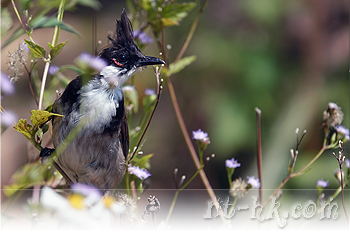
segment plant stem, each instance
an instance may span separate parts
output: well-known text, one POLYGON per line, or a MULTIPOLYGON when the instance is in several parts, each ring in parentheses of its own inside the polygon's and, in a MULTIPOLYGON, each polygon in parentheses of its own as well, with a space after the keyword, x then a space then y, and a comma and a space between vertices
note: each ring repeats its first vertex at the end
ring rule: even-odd
MULTIPOLYGON (((200 9, 197 13, 197 14, 192 24, 189 32, 180 50, 180 51, 177 56, 173 63, 175 63, 180 59, 181 59, 183 55, 187 49, 188 46, 192 38, 198 24, 199 18, 201 14, 204 10, 205 9, 200 9)), ((204 5, 208 2, 206 1, 203 5, 204 5)))
POLYGON ((233 209, 234 211, 234 207, 238 199, 237 197, 234 197, 234 200, 231 206, 227 216, 230 217, 230 214, 231 216, 233 209))
MULTIPOLYGON (((57 21, 61 22, 63 18, 64 9, 65 1, 66 0, 61 0, 60 3, 58 10, 57 19, 57 21)), ((58 36, 60 31, 60 27, 59 26, 55 26, 54 30, 54 34, 52 39, 52 43, 50 43, 54 46, 56 46, 58 41, 58 36)))
POLYGON ((204 167, 204 165, 202 165, 192 176, 182 187, 181 185, 181 188, 177 190, 175 194, 171 205, 166 219, 165 222, 167 224, 169 220, 175 206, 175 204, 177 200, 178 194, 186 188, 200 172, 204 167))
POLYGON ((313 159, 302 168, 295 172, 291 174, 290 175, 291 179, 292 178, 296 176, 300 173, 304 171, 308 168, 322 155, 324 151, 328 149, 328 147, 327 146, 323 146, 321 149, 313 159))
POLYGON ((262 206, 264 207, 279 191, 279 190, 283 188, 283 187, 288 181, 290 179, 299 175, 308 168, 322 155, 324 151, 328 149, 328 147, 327 146, 323 146, 321 149, 313 159, 307 164, 303 167, 301 168, 297 171, 293 173, 288 175, 278 187, 269 198, 270 199, 266 200, 262 206))
MULTIPOLYGON (((138 143, 132 154, 127 158, 127 163, 130 163, 131 161, 134 157, 137 151, 140 146, 143 139, 149 127, 156 110, 159 103, 162 89, 162 83, 161 81, 156 81, 158 82, 157 95, 157 99, 154 106, 153 110, 147 123, 145 128, 142 133, 140 139, 139 137, 138 143)), ((157 71, 156 74, 157 80, 159 80, 160 71, 160 69, 158 73, 157 71)))
POLYGON ((130 189, 129 177, 128 170, 128 165, 126 168, 125 180, 125 184, 126 188, 125 186, 127 194, 127 195, 131 196, 130 189))
POLYGON ((41 87, 39 99, 38 109, 40 110, 42 109, 42 105, 44 92, 45 87, 47 78, 47 76, 50 64, 50 59, 46 61, 45 64, 43 75, 43 77, 41 87))
POLYGON ((165 224, 167 224, 169 220, 173 210, 178 197, 178 195, 180 192, 178 189, 175 193, 173 200, 169 209, 169 211, 167 217, 165 221, 165 224))
POLYGON ((344 165, 339 165, 342 167, 340 167, 341 183, 340 182, 341 186, 341 194, 343 209, 348 223, 349 225, 349 219, 345 205, 344 198, 344 186, 343 173, 342 166, 344 165))
POLYGON ((257 159, 258 173, 258 177, 260 181, 259 194, 259 202, 261 205, 262 199, 262 152, 261 133, 261 110, 257 108, 255 108, 255 109, 257 116, 257 159))
POLYGON ((12 5, 16 15, 23 29, 26 31, 26 27, 23 23, 18 11, 16 6, 14 2, 14 0, 11 0, 12 5))
MULTIPOLYGON (((189 150, 193 161, 198 171, 201 167, 201 165, 195 150, 192 143, 191 142, 190 137, 188 133, 182 116, 176 96, 174 88, 171 81, 171 78, 168 78, 167 83, 169 91, 175 111, 180 127, 181 130, 184 137, 189 150)), ((219 214, 222 220, 225 221, 224 215, 216 198, 216 196, 214 192, 204 171, 200 169, 199 173, 203 183, 213 203, 216 208, 220 213, 219 214)))

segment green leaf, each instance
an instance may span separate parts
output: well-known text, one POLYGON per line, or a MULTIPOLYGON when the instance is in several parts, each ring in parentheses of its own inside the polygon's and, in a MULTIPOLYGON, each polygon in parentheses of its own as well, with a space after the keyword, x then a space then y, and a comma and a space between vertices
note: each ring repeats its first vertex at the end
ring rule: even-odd
POLYGON ((85 74, 84 73, 84 71, 80 68, 77 67, 73 65, 64 65, 60 67, 60 71, 70 70, 74 71, 79 75, 85 74))
POLYGON ((134 5, 133 0, 126 0, 126 4, 128 9, 128 12, 133 13, 136 11, 134 5))
POLYGON ((196 3, 190 2, 189 3, 175 4, 171 4, 164 7, 160 13, 162 17, 163 26, 165 27, 175 25, 179 25, 180 21, 188 15, 188 12, 192 10, 196 5, 196 3))
POLYGON ((291 174, 292 176, 291 175, 292 178, 301 176, 307 173, 312 169, 310 168, 306 169, 305 171, 297 173, 298 174, 291 174))
POLYGON ((77 4, 88 7, 92 8, 96 10, 98 10, 100 8, 101 4, 100 5, 99 1, 93 0, 77 0, 77 4))
POLYGON ((15 126, 14 124, 14 129, 19 132, 23 134, 26 138, 30 140, 31 138, 31 134, 32 126, 30 124, 29 125, 25 119, 20 119, 16 124, 15 126))
POLYGON ((45 111, 52 112, 53 106, 53 104, 49 105, 49 106, 45 108, 45 111))
POLYGON ((139 103, 138 94, 137 90, 133 88, 133 90, 124 90, 124 94, 126 101, 126 105, 128 106, 132 104, 133 106, 132 110, 133 110, 134 113, 137 113, 138 111, 138 105, 139 103))
POLYGON ((6 7, 5 7, 1 9, 1 37, 6 34, 11 27, 13 23, 11 17, 11 15, 6 7))
POLYGON ((44 181, 53 178, 58 178, 54 176, 55 169, 53 168, 48 169, 48 166, 52 165, 49 163, 45 164, 47 165, 42 165, 40 161, 35 163, 28 163, 26 164, 14 173, 12 177, 13 181, 13 184, 6 186, 4 186, 4 192, 7 197, 11 196, 12 195, 18 191, 22 189, 26 189, 32 187, 37 184, 42 185, 46 182, 44 181))
POLYGON ((42 58, 45 57, 46 53, 45 49, 39 45, 34 43, 31 41, 24 39, 24 40, 34 57, 38 58, 42 58))
POLYGON ((57 44, 54 48, 49 42, 48 45, 50 49, 50 53, 52 59, 53 58, 60 53, 60 52, 68 41, 68 40, 64 42, 63 42, 59 44, 57 44))
POLYGON ((153 109, 153 107, 157 100, 157 94, 154 94, 150 95, 146 95, 143 99, 143 107, 145 112, 146 112, 153 109))
POLYGON ((190 57, 185 57, 179 60, 175 63, 170 64, 168 70, 164 70, 165 73, 168 77, 171 76, 171 75, 179 72, 187 66, 189 65, 196 60, 196 56, 188 56, 190 57))
POLYGON ((20 37, 24 34, 25 34, 25 31, 22 29, 24 28, 18 27, 5 42, 2 44, 1 49, 3 49, 8 45, 20 37))
POLYGON ((78 32, 70 26, 66 24, 61 21, 57 20, 57 18, 53 17, 47 18, 49 17, 43 16, 36 19, 29 25, 34 31, 34 29, 43 28, 54 28, 55 26, 59 26, 61 29, 75 34, 79 36, 80 36, 78 32))
POLYGON ((36 133, 36 130, 44 124, 51 119, 52 116, 62 116, 62 115, 51 113, 47 111, 41 110, 32 110, 31 113, 31 121, 33 125, 33 131, 34 129, 36 133))
POLYGON ((133 161, 133 165, 135 166, 139 166, 140 168, 145 169, 145 168, 148 169, 150 168, 150 161, 149 161, 152 156, 153 158, 153 154, 149 154, 141 157, 139 156, 134 157, 133 161))

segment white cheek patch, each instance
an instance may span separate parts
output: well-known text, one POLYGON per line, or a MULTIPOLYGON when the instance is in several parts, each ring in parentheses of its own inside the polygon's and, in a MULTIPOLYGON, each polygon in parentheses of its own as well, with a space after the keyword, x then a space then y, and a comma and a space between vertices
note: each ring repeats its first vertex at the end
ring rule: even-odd
POLYGON ((109 83, 116 86, 120 88, 123 84, 126 81, 133 75, 138 71, 140 71, 143 69, 140 67, 135 67, 135 66, 128 71, 126 68, 111 66, 106 66, 100 73, 100 75, 104 76, 109 83))

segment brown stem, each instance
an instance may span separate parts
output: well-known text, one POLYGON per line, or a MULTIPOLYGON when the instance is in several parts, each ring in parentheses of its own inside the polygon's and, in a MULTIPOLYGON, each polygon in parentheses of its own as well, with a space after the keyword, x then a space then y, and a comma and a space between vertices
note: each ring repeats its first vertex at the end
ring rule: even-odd
MULTIPOLYGON (((170 78, 167 78, 167 83, 172 102, 175 110, 176 114, 182 133, 184 137, 191 156, 194 163, 197 169, 197 170, 201 169, 201 165, 199 160, 188 133, 182 116, 176 96, 175 91, 170 78)), ((216 196, 214 192, 204 171, 205 170, 200 170, 199 174, 206 189, 214 205, 219 212, 220 218, 221 216, 222 221, 225 221, 224 215, 216 198, 216 196)))
POLYGON ((142 141, 151 122, 156 110, 160 100, 161 93, 162 87, 162 83, 159 79, 160 72, 155 74, 157 75, 157 78, 158 87, 157 90, 157 100, 154 107, 150 117, 144 130, 133 152, 127 160, 128 160, 129 163, 134 157, 137 151, 140 146, 142 141))

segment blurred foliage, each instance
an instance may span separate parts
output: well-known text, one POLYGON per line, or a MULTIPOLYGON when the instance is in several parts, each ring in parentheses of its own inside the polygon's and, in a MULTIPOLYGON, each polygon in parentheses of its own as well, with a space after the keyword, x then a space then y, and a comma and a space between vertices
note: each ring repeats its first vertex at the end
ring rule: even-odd
MULTIPOLYGON (((322 125, 322 113, 330 101, 335 102, 342 108, 347 119, 349 114, 348 61, 348 43, 349 13, 347 9, 347 1, 313 1, 245 0, 229 1, 209 1, 209 5, 200 19, 197 29, 183 59, 177 62, 192 63, 178 74, 176 64, 171 62, 168 69, 163 68, 162 72, 172 74, 180 105, 189 131, 201 128, 208 132, 212 142, 207 150, 210 154, 215 153, 216 157, 206 170, 214 188, 228 188, 223 160, 234 157, 242 163, 242 167, 236 170, 234 174, 253 173, 248 167, 255 170, 256 130, 255 107, 262 109, 263 137, 263 187, 275 187, 285 177, 290 156, 289 150, 295 147, 295 127, 308 131, 300 149, 298 168, 302 166, 315 155, 322 145, 323 136, 322 125), (324 61, 319 61, 318 57, 324 57, 324 61)), ((168 98, 164 95, 156 115, 157 124, 151 125, 148 141, 144 146, 145 151, 152 151, 152 172, 156 173, 151 177, 155 185, 173 189, 174 185, 170 180, 173 168, 177 167, 181 170, 190 170, 194 168, 177 127, 176 119, 171 114, 173 110, 168 98), (169 171, 168 175, 155 175, 164 173, 169 171)), ((128 0, 126 4, 134 22, 134 28, 138 27, 146 31, 151 27, 157 36, 160 30, 159 19, 165 18, 162 22, 165 29, 164 37, 166 44, 170 44, 172 48, 164 51, 169 54, 169 60, 173 62, 177 49, 182 45, 195 13, 193 4, 182 1, 175 7, 183 9, 184 13, 168 14, 168 10, 157 11, 165 1, 154 1, 153 7, 150 1, 140 1, 143 12, 136 15, 139 10, 132 0, 128 0), (136 20, 147 18, 142 24, 136 20), (181 27, 176 26, 181 22, 181 27)), ((334 162, 324 175, 331 178, 336 162, 327 151, 314 165, 309 173, 301 178, 293 179, 288 187, 312 186, 323 173, 329 162, 334 162)), ((104 10, 98 16, 101 28, 107 17, 120 11, 121 5, 114 5, 109 1, 101 1, 100 7, 104 10)), ((83 21, 91 17, 91 11, 86 15, 74 15, 83 21)), ((3 7, 5 23, 12 25, 3 7)), ((349 128, 349 122, 345 119, 344 125, 349 128)), ((194 187, 203 187, 199 181, 194 187)), ((57 59, 69 59, 57 55, 57 59)), ((336 181, 330 181, 331 185, 335 186, 336 181)))

